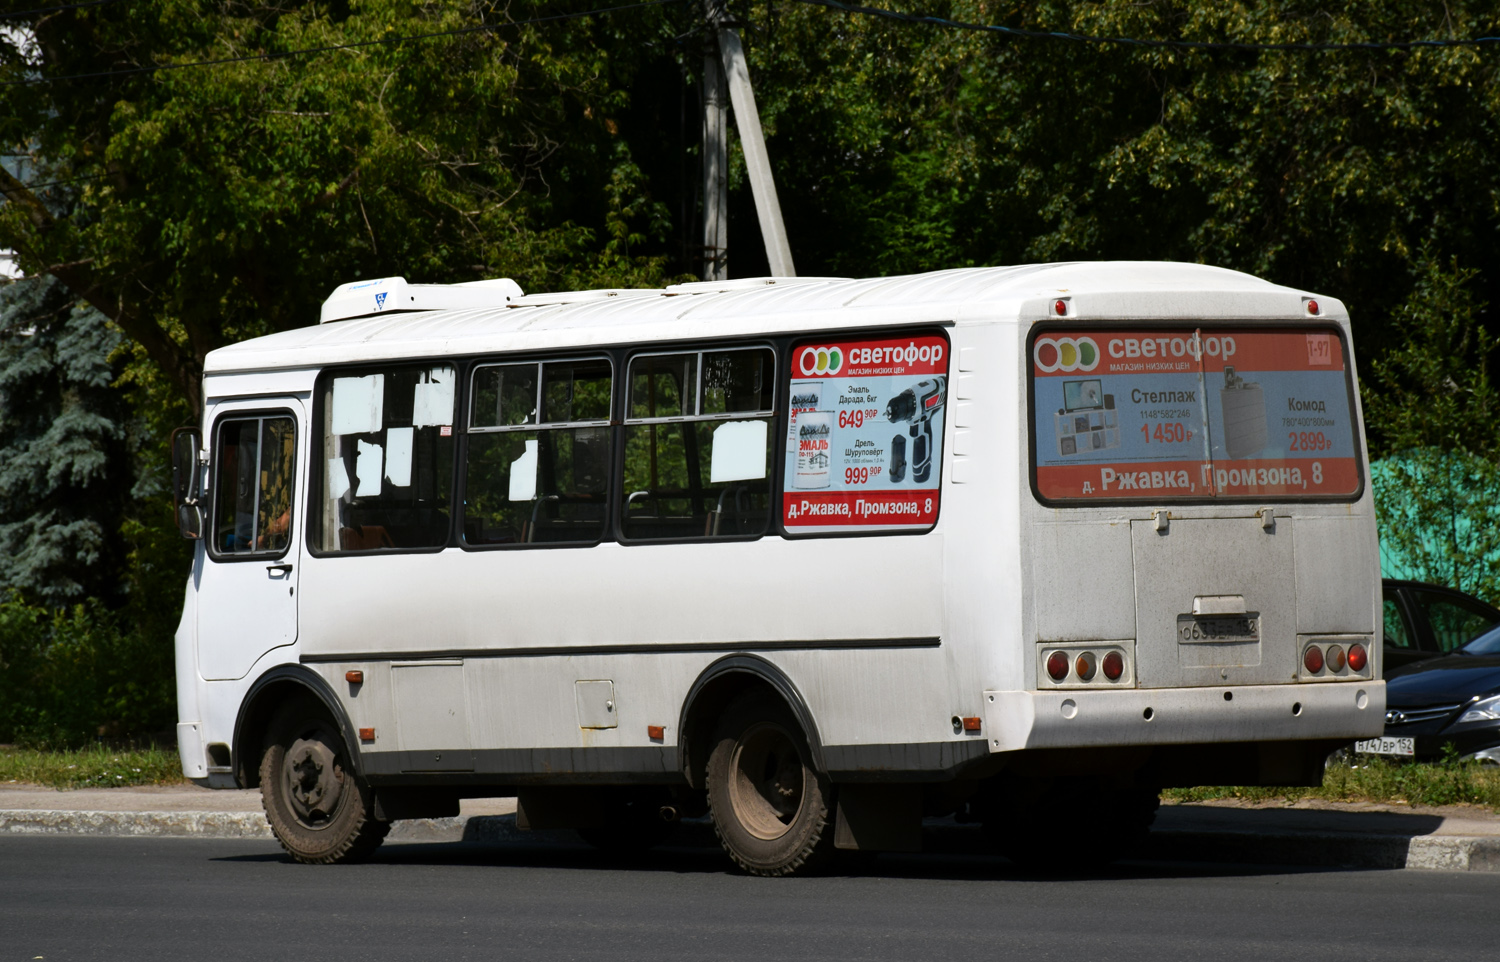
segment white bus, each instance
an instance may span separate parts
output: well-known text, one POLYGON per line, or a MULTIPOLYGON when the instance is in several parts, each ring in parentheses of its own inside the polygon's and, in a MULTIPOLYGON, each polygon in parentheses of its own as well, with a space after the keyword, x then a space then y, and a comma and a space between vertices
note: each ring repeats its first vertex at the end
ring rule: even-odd
POLYGON ((439 287, 388 279, 341 286, 324 305, 321 324, 236 344, 207 356, 204 424, 173 439, 180 525, 198 546, 175 651, 184 775, 210 787, 260 787, 274 832, 295 859, 328 863, 367 855, 397 819, 457 814, 461 798, 517 795, 522 827, 573 827, 598 845, 641 849, 662 839, 676 817, 709 815, 728 854, 747 871, 775 876, 817 865, 836 849, 915 850, 928 815, 982 821, 990 842, 1016 859, 1109 859, 1147 831, 1161 787, 1206 784, 1318 785, 1330 749, 1383 730, 1377 541, 1347 313, 1340 302, 1223 269, 1170 263, 1079 263, 948 271, 879 279, 783 278, 526 296, 509 280, 439 287))

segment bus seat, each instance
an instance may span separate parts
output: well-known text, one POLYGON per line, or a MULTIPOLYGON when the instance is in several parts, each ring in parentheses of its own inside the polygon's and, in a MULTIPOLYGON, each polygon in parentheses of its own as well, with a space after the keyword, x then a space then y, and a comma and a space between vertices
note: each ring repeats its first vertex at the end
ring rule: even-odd
POLYGON ((339 534, 341 548, 345 550, 369 550, 396 547, 386 528, 378 525, 361 525, 352 527, 341 527, 339 534))

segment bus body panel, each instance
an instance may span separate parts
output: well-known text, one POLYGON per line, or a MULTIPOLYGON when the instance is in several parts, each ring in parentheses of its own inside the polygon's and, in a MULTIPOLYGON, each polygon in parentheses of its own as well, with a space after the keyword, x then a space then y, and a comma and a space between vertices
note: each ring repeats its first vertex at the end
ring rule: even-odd
MULTIPOLYGON (((620 298, 621 303, 397 316, 341 322, 235 346, 210 356, 205 393, 213 399, 295 394, 306 402, 324 365, 396 359, 502 359, 518 352, 648 347, 654 341, 717 343, 742 338, 951 322, 947 415, 943 419, 941 514, 929 533, 787 539, 774 531, 754 541, 435 551, 324 557, 300 547, 296 642, 267 650, 238 681, 210 681, 183 669, 183 648, 238 643, 183 630, 179 634, 179 685, 186 774, 201 777, 187 755, 230 741, 240 704, 254 679, 277 664, 306 663, 337 693, 354 727, 374 732, 358 749, 371 776, 389 783, 436 778, 494 784, 682 778, 678 720, 693 683, 718 659, 746 652, 782 672, 808 707, 828 769, 840 780, 889 777, 945 778, 969 769, 985 756, 1054 748, 1350 738, 1380 731, 1384 699, 1376 643, 1367 680, 1299 681, 1295 653, 1309 636, 1373 637, 1380 590, 1368 466, 1360 498, 1342 503, 1172 504, 1163 534, 1149 504, 1048 506, 1033 498, 1027 450, 1032 428, 1027 335, 1063 296, 1078 316, 1213 323, 1304 318, 1305 295, 1226 271, 1177 265, 1053 265, 1030 274, 1002 269, 674 298, 620 298), (1204 596, 1238 596, 1269 617, 1257 664, 1183 664, 1170 628, 1204 596), (1125 690, 1047 689, 1040 658, 1047 645, 1113 644, 1136 654, 1125 690), (1069 272, 1101 278, 1098 291, 1076 279, 1050 286, 1069 272), (1263 528, 1259 507, 1272 508, 1273 528, 1263 528)), ((216 604, 201 571, 221 563, 198 552, 190 608, 216 604)), ((1318 323, 1348 327, 1340 304, 1330 299, 1318 323)), ((299 437, 302 485, 313 426, 299 437)), ((295 516, 300 544, 309 497, 303 490, 295 516)))

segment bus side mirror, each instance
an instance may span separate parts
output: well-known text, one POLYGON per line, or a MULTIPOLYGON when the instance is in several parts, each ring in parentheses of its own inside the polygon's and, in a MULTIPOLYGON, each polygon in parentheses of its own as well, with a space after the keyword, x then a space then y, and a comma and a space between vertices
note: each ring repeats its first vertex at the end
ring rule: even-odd
POLYGON ((202 536, 203 520, 199 491, 201 473, 199 459, 202 441, 201 432, 196 428, 179 428, 174 431, 171 437, 172 469, 171 476, 174 504, 179 530, 183 538, 197 541, 202 536))

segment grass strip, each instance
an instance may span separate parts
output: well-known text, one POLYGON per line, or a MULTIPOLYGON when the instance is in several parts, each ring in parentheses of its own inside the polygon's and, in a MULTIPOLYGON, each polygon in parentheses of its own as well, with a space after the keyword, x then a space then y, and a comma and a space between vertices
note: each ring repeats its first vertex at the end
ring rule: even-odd
POLYGON ((28 749, 0 747, 0 789, 11 783, 30 783, 61 789, 120 787, 148 785, 176 785, 185 783, 177 754, 156 748, 116 750, 95 746, 74 751, 43 751, 28 749))
POLYGON ((1294 802, 1306 799, 1345 802, 1374 802, 1431 806, 1470 804, 1500 811, 1500 767, 1451 759, 1429 764, 1394 762, 1377 756, 1354 756, 1350 759, 1330 764, 1325 771, 1323 784, 1320 788, 1293 787, 1219 786, 1169 789, 1163 792, 1163 801, 1186 803, 1215 799, 1234 798, 1254 802, 1294 802))

